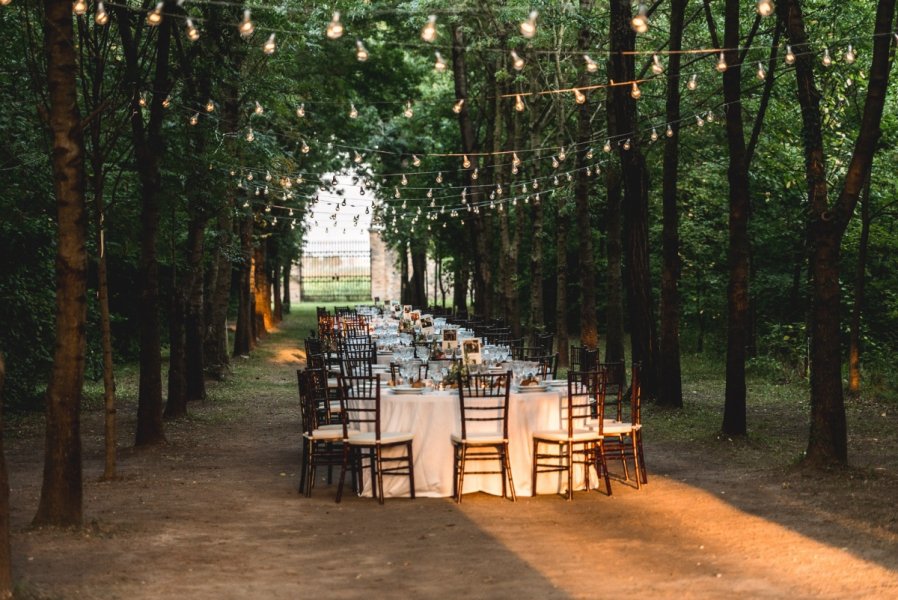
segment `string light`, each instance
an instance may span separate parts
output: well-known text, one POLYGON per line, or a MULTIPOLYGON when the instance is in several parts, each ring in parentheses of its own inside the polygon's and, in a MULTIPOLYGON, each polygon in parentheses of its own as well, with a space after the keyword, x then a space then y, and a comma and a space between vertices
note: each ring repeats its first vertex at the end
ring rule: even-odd
POLYGON ((190 41, 195 42, 199 39, 200 35, 199 31, 194 24, 190 18, 187 18, 185 23, 186 29, 186 35, 190 41))
POLYGON ((558 155, 558 159, 562 162, 566 160, 566 155, 565 148, 561 147, 559 152, 558 155))
POLYGON ((300 104, 300 106, 296 108, 296 113, 297 117, 301 118, 305 117, 305 111, 304 104, 300 104))
POLYGON ((605 153, 609 153, 612 151, 612 147, 610 141, 611 140, 606 140, 605 144, 603 146, 603 150, 605 153))
POLYGON ((412 106, 410 101, 407 101, 403 114, 404 117, 410 119, 414 115, 413 111, 412 106))
POLYGON ((830 56, 828 48, 824 48, 824 55, 822 59, 822 63, 824 67, 828 67, 831 66, 832 62, 831 56, 830 56))
POLYGON ((439 51, 435 51, 435 56, 436 60, 435 61, 434 68, 436 72, 441 73, 446 70, 447 66, 439 51))
POLYGON ((471 167, 471 162, 466 154, 465 156, 464 154, 462 164, 463 168, 467 169, 471 167))
POLYGON ((358 112, 356 108, 352 102, 349 114, 349 118, 354 119, 358 117, 358 112))
POLYGON ((356 40, 356 57, 359 62, 365 62, 369 58, 369 54, 361 40, 356 40))
POLYGON ((344 28, 340 20, 340 13, 336 11, 332 14, 332 19, 326 28, 326 36, 328 39, 335 40, 341 37, 344 32, 344 28))
POLYGON ((703 127, 705 123, 704 119, 699 115, 696 115, 696 123, 698 127, 703 127))
POLYGON ((536 20, 538 15, 538 11, 534 10, 529 15, 529 17, 520 24, 520 33, 524 38, 531 39, 535 36, 536 30, 536 20))
POLYGON ((98 2, 94 19, 96 24, 100 26, 105 26, 109 20, 109 16, 105 9, 103 2, 98 2))
POLYGON ((354 157, 354 161, 356 164, 360 164, 362 161, 363 160, 361 155, 356 151, 354 157))
POLYGON ((756 9, 758 14, 763 17, 769 16, 773 13, 774 9, 773 2, 770 0, 758 0, 757 7, 756 9))
POLYGON ((786 64, 791 65, 795 62, 796 58, 794 53, 790 45, 787 45, 786 48, 785 60, 786 64))
POLYGON ((655 128, 652 128, 651 134, 650 137, 651 141, 654 142, 658 140, 658 134, 655 128))
POLYGON ((479 177, 479 169, 477 168, 475 168, 471 176, 472 180, 476 181, 479 177))
POLYGON ((251 13, 250 9, 245 9, 243 19, 239 25, 238 30, 241 36, 245 38, 249 37, 253 34, 255 27, 251 19, 251 13))
MULTIPOLYGON (((161 23, 163 18, 162 11, 164 6, 164 2, 159 2, 154 9, 147 14, 146 21, 147 25, 152 26, 157 26, 161 23)), ((82 0, 78 0, 76 4, 79 2, 82 0)))
POLYGON ((631 97, 635 100, 637 100, 641 98, 641 91, 638 86, 635 80, 632 84, 631 92, 630 93, 631 97))
POLYGON ((263 46, 263 53, 267 55, 271 55, 275 52, 276 48, 275 37, 275 33, 271 33, 269 37, 263 46))
POLYGON ((851 44, 849 44, 847 50, 844 55, 844 59, 847 64, 853 64, 856 59, 856 54, 851 44))
POLYGON ((408 184, 408 180, 405 174, 403 174, 401 178, 400 182, 402 186, 407 186, 408 184))
POLYGON ((512 59, 512 65, 515 70, 520 71, 524 68, 525 63, 524 59, 517 54, 515 50, 513 50, 509 53, 512 59))
POLYGON ((554 156, 553 155, 551 164, 553 169, 557 169, 560 165, 558 159, 554 156))
POLYGON ((584 104, 586 101, 586 97, 579 89, 575 88, 573 90, 574 97, 576 104, 584 104))
POLYGON ((171 100, 170 96, 166 96, 166 97, 162 102, 162 107, 166 109, 168 109, 171 105, 171 100))
POLYGON ((310 148, 304 139, 303 138, 301 147, 301 151, 303 154, 307 154, 310 152, 310 148))
POLYGON ((726 62, 725 57, 723 52, 721 52, 715 67, 718 72, 722 73, 726 72, 728 67, 726 62))
POLYGON ((247 142, 253 142, 255 138, 252 128, 250 127, 247 132, 245 138, 247 142))
POLYGON ((73 4, 72 9, 74 14, 78 16, 83 16, 87 11, 87 2, 84 0, 76 0, 73 4))
POLYGON ((589 55, 585 54, 583 56, 585 63, 585 67, 588 73, 595 73, 598 69, 598 65, 589 55))
POLYGON ((415 155, 413 153, 412 158, 412 165, 415 167, 419 167, 421 163, 420 159, 415 155))
POLYGON ((687 89, 691 91, 693 91, 697 89, 697 74, 693 73, 689 80, 687 84, 687 89))
POLYGON ((443 181, 443 176, 441 170, 436 177, 435 179, 436 183, 441 184, 443 181))
POLYGON ((762 81, 766 79, 766 71, 762 63, 758 61, 758 68, 756 74, 757 79, 762 81))
POLYGON ((463 108, 464 103, 464 99, 460 99, 456 101, 456 102, 453 106, 452 111, 456 114, 460 114, 463 108))
POLYGON ((522 163, 515 151, 513 153, 512 164, 517 167, 518 166, 522 163))
MULTIPOLYGON (((627 138, 624 143, 623 146, 623 150, 628 151, 629 151, 631 147, 631 143, 629 138, 627 138)), ((570 174, 567 175, 570 177, 570 174)))
POLYGON ((433 15, 430 15, 427 22, 422 29, 420 35, 423 41, 430 43, 434 42, 437 36, 436 23, 437 16, 433 15))
POLYGON ((631 18, 631 26, 634 31, 639 34, 647 33, 649 24, 646 5, 642 2, 638 3, 637 13, 631 18))
POLYGON ((656 75, 660 75, 664 73, 664 67, 662 63, 658 54, 653 54, 652 72, 656 75))
POLYGON ((255 101, 255 105, 254 114, 257 115, 261 115, 265 112, 261 104, 257 101, 255 101))
POLYGON ((523 112, 526 108, 524 103, 520 94, 516 94, 515 99, 515 103, 514 107, 517 112, 523 112))
POLYGON ((674 135, 674 131, 671 125, 669 124, 668 123, 666 131, 666 136, 671 139, 674 135))
POLYGON ((196 113, 190 117, 189 122, 190 125, 193 126, 197 125, 199 117, 199 113, 196 113))

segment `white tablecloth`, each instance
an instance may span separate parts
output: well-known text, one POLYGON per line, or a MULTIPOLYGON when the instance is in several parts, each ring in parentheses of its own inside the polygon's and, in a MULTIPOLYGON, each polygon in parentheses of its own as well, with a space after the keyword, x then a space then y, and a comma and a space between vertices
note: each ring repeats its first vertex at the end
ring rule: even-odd
MULTIPOLYGON (((450 497, 453 489, 453 450, 450 438, 452 433, 460 433, 460 409, 457 391, 435 392, 419 395, 398 395, 382 387, 382 431, 414 432, 413 447, 416 495, 424 497, 450 497)), ((509 411, 509 454, 516 495, 527 496, 532 494, 532 432, 537 430, 556 429, 561 426, 561 393, 550 390, 545 392, 511 393, 509 411)), ((464 493, 480 491, 501 496, 501 475, 481 475, 465 474, 464 493)), ((562 473, 546 473, 539 476, 537 493, 562 493, 566 488, 566 476, 562 473)), ((408 477, 384 477, 385 496, 408 497, 408 477)), ((470 470, 493 470, 493 463, 476 461, 468 465, 470 470)), ((575 468, 575 487, 582 488, 584 483, 582 466, 575 468)), ((369 472, 364 472, 366 496, 371 494, 369 472)))

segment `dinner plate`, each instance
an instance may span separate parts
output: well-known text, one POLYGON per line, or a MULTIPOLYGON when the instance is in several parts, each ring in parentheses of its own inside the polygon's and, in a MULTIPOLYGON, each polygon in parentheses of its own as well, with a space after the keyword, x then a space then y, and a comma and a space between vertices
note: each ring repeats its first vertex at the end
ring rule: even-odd
POLYGON ((515 389, 519 393, 546 392, 549 386, 545 383, 537 385, 519 386, 515 389))
POLYGON ((425 393, 426 387, 415 388, 406 386, 396 386, 391 388, 394 394, 405 395, 420 395, 425 393))
POLYGON ((557 380, 553 380, 549 382, 548 383, 549 386, 555 388, 566 387, 567 385, 567 380, 563 379, 559 379, 557 380))

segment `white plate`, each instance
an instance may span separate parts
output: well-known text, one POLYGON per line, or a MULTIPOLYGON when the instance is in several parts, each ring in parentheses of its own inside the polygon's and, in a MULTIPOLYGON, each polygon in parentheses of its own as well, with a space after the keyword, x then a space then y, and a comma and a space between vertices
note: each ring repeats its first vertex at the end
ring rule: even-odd
POLYGON ((549 386, 554 388, 559 387, 566 387, 567 385, 567 380, 560 379, 558 380, 553 380, 549 382, 548 383, 549 386))
POLYGON ((537 385, 521 386, 516 387, 516 392, 521 393, 546 392, 549 386, 545 383, 537 385))
POLYGON ((405 386, 396 386, 391 388, 394 394, 405 395, 420 395, 425 393, 426 387, 416 388, 409 387, 405 386))

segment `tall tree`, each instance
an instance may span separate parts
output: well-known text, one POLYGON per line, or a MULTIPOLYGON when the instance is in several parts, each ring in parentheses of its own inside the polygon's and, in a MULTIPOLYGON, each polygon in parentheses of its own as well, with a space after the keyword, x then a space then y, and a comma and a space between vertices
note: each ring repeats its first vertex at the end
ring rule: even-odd
POLYGON ((80 410, 85 364, 87 298, 86 208, 85 204, 84 143, 80 113, 77 102, 75 43, 70 2, 66 0, 44 0, 44 46, 49 105, 48 116, 52 140, 51 163, 57 210, 56 300, 56 337, 51 376, 46 395, 46 438, 43 480, 38 508, 33 522, 37 525, 78 526, 82 519, 82 478, 80 424, 80 410))
POLYGON ((3 391, 5 379, 5 364, 3 354, 0 352, 0 599, 12 598, 12 579, 10 541, 10 517, 8 472, 5 459, 3 439, 3 391))
POLYGON ((811 421, 806 461, 815 465, 827 465, 847 462, 847 429, 841 375, 840 289, 839 266, 841 242, 871 169, 876 143, 881 134, 881 123, 891 67, 890 49, 896 0, 877 0, 872 60, 860 127, 841 191, 835 202, 829 202, 822 129, 823 122, 814 64, 815 53, 808 41, 801 1, 786 0, 776 4, 779 17, 785 24, 787 38, 795 52, 797 95, 801 109, 808 198, 812 306, 810 323, 811 335, 811 421))

